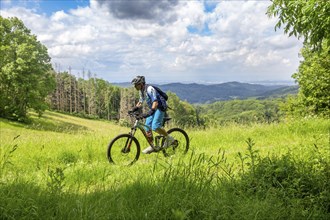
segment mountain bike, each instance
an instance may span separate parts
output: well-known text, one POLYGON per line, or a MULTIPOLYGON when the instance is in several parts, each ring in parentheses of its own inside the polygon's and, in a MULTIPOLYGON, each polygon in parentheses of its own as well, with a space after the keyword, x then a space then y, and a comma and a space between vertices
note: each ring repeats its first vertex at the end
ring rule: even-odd
MULTIPOLYGON (((135 163, 139 158, 140 154, 140 144, 138 140, 135 136, 137 130, 141 131, 148 143, 148 138, 146 132, 146 128, 152 129, 140 121, 140 113, 136 112, 132 112, 128 111, 129 115, 135 119, 134 125, 132 127, 130 133, 121 134, 117 136, 109 143, 107 151, 107 155, 108 159, 111 164, 124 165, 131 165, 135 163)), ((162 148, 166 138, 162 135, 158 135, 154 137, 154 143, 152 147, 156 150, 153 152, 162 152, 165 157, 181 154, 181 155, 186 154, 189 148, 189 138, 187 134, 183 129, 179 128, 171 128, 166 132, 174 138, 173 142, 170 146, 166 148, 162 148)), ((164 117, 163 125, 171 119, 170 117, 164 117)))

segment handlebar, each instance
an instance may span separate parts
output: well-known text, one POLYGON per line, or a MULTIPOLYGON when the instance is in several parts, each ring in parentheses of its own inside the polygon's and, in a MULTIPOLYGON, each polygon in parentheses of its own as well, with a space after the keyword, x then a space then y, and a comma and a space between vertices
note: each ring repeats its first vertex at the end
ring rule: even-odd
POLYGON ((140 120, 141 118, 140 119, 141 114, 137 111, 130 111, 132 110, 128 111, 128 115, 135 118, 136 120, 140 120))

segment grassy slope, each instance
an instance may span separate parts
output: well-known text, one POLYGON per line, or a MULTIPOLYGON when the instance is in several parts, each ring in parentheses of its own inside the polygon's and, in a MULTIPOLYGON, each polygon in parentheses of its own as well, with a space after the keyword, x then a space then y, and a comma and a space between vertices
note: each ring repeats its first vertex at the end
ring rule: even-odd
MULTIPOLYGON (((221 169, 210 170, 209 157, 217 158, 219 149, 225 150, 227 161, 222 164, 231 164, 237 168, 239 163, 237 152, 246 153, 246 138, 251 138, 256 142, 255 149, 259 150, 261 155, 274 154, 282 154, 290 151, 299 157, 308 159, 308 155, 313 149, 314 144, 321 148, 329 147, 329 121, 317 119, 278 124, 242 126, 234 125, 202 131, 188 130, 191 141, 191 153, 183 158, 164 158, 161 154, 143 155, 133 167, 122 167, 110 166, 106 158, 107 143, 118 134, 128 132, 130 128, 124 128, 109 122, 83 119, 52 112, 47 112, 41 119, 34 117, 31 125, 23 125, 1 119, 1 148, 0 199, 0 218, 25 218, 106 219, 155 219, 214 218, 219 217, 224 219, 279 218, 287 218, 306 217, 299 202, 290 209, 276 195, 263 198, 235 192, 235 184, 213 178, 212 172, 221 172, 221 169), (210 179, 209 186, 205 181, 210 179), (17 146, 17 150, 10 153, 17 146)), ((141 146, 146 146, 146 141, 141 141, 141 146)), ((312 216, 318 216, 316 211, 312 216)), ((139 133, 138 138, 142 139, 139 133)))

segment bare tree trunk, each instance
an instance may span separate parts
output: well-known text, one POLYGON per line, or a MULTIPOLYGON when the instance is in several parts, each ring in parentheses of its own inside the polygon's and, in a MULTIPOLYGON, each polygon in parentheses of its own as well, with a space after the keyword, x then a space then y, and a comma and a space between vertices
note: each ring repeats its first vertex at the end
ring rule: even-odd
POLYGON ((131 88, 129 89, 123 89, 122 88, 120 98, 121 96, 120 103, 120 109, 119 116, 120 120, 124 119, 125 120, 130 120, 129 116, 127 114, 128 110, 132 109, 136 104, 137 100, 136 99, 136 94, 135 89, 131 88))
POLYGON ((86 91, 85 76, 85 71, 83 68, 83 74, 82 72, 83 76, 83 91, 82 89, 83 97, 83 110, 85 115, 86 113, 86 91))
POLYGON ((75 105, 75 112, 79 113, 78 112, 80 111, 79 106, 79 84, 78 82, 79 78, 79 74, 78 72, 78 77, 75 81, 75 101, 74 99, 75 105))
POLYGON ((68 94, 69 98, 68 96, 69 100, 69 111, 71 115, 72 111, 72 78, 71 71, 71 67, 69 67, 69 83, 70 81, 69 86, 69 96, 68 94))
POLYGON ((60 109, 60 100, 61 102, 60 97, 60 76, 58 72, 56 74, 56 108, 58 112, 60 109))

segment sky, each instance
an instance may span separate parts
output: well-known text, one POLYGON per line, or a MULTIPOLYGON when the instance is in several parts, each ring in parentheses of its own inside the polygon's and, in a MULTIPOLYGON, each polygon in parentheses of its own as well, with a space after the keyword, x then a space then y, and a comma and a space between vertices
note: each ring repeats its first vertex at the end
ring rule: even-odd
POLYGON ((290 76, 297 71, 300 61, 299 54, 303 42, 294 37, 289 37, 281 30, 274 30, 278 18, 270 18, 266 15, 267 7, 271 4, 270 0, 134 0, 1 0, 1 7, 0 12, 2 17, 19 17, 43 45, 47 46, 55 71, 69 71, 78 77, 87 78, 87 73, 110 82, 128 82, 137 75, 145 75, 147 82, 160 83, 180 82, 185 83, 219 83, 231 81, 247 82, 266 81, 294 81, 290 76))

